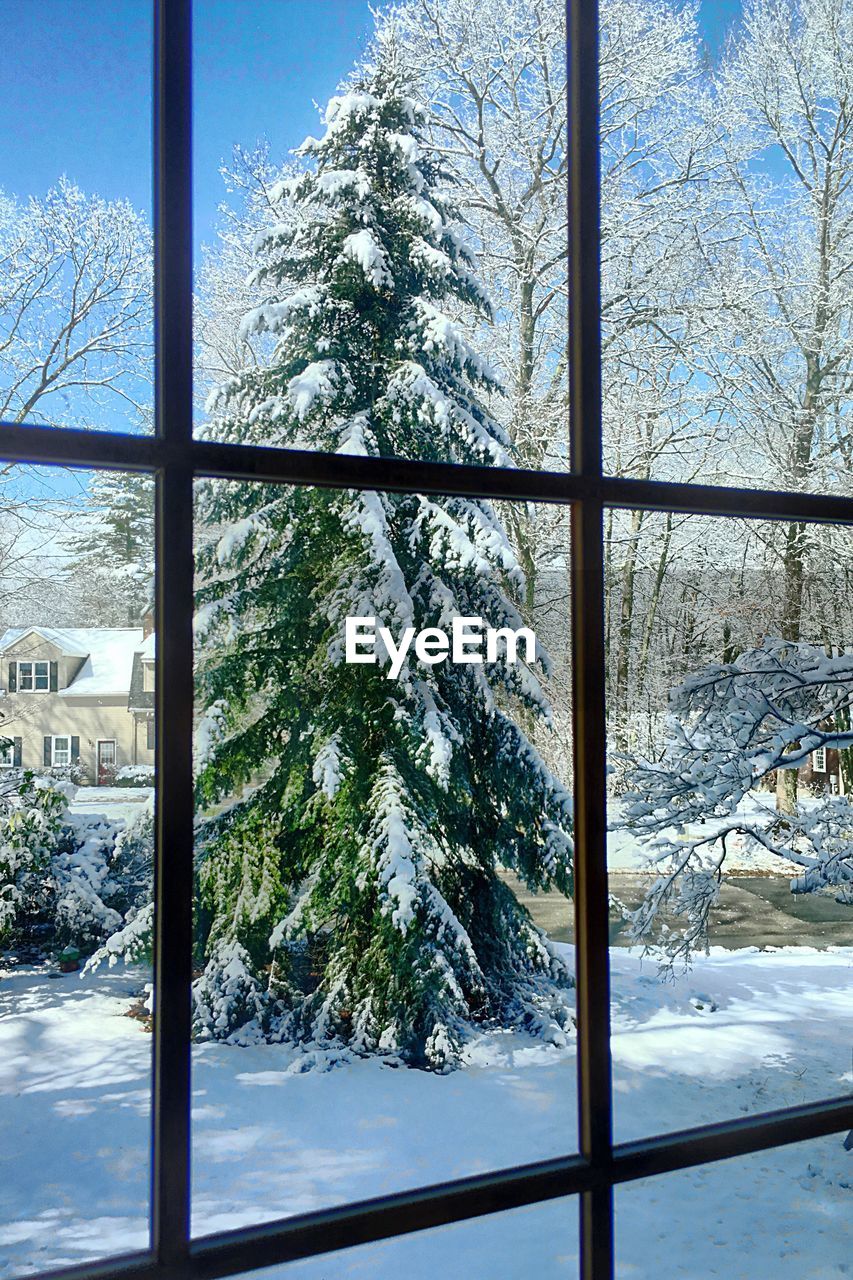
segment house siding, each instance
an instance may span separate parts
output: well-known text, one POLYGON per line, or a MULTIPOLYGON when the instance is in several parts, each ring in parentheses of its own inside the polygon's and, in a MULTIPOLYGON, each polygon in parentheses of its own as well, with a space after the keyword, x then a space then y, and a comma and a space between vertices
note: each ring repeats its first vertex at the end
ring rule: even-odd
POLYGON ((70 656, 34 633, 3 651, 0 681, 4 694, 0 699, 0 737, 21 740, 21 767, 39 772, 44 769, 44 737, 65 736, 79 738, 79 763, 87 781, 97 782, 97 740, 113 740, 116 744, 116 768, 133 764, 154 765, 154 752, 148 749, 145 734, 137 731, 134 716, 129 709, 127 692, 100 696, 62 695, 58 692, 8 692, 9 663, 21 661, 49 661, 58 663, 58 690, 66 689, 81 669, 85 659, 70 656))
POLYGON ((64 735, 78 737, 80 741, 80 765, 90 782, 96 780, 97 740, 112 740, 116 741, 116 763, 118 768, 130 764, 153 764, 153 752, 147 750, 144 737, 140 735, 136 746, 137 757, 134 761, 134 717, 128 712, 126 696, 96 699, 72 699, 49 694, 8 694, 0 704, 3 715, 0 730, 4 737, 21 737, 21 766, 28 769, 39 770, 43 769, 43 742, 45 736, 64 735))
MULTIPOLYGON (((2 656, 2 687, 8 690, 9 666, 12 662, 27 661, 41 661, 56 662, 57 668, 59 689, 67 687, 79 672, 85 661, 84 657, 69 656, 56 646, 34 634, 23 638, 20 642, 6 649, 2 656)), ((27 694, 23 696, 49 696, 42 693, 33 695, 27 694)))

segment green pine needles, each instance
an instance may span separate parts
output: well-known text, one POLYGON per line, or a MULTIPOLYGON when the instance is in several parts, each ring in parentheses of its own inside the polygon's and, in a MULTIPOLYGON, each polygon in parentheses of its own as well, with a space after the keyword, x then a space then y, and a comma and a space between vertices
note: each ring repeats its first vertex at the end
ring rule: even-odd
MULTIPOLYGON (((479 616, 488 626, 518 628, 523 576, 500 520, 489 503, 466 499, 209 481, 198 496, 205 541, 199 558, 197 788, 201 813, 198 862, 201 976, 195 986, 197 1026, 203 1035, 267 1037, 397 1055, 414 1065, 452 1067, 474 1025, 523 1026, 561 1042, 570 1021, 567 966, 497 873, 500 866, 514 870, 528 886, 571 890, 571 802, 517 722, 549 714, 533 663, 421 665, 410 653, 397 680, 386 680, 387 654, 374 666, 344 663, 345 617, 372 616, 390 629, 448 627, 455 615, 479 616)), ((497 379, 463 334, 460 317, 490 311, 448 193, 451 184, 422 142, 422 121, 386 48, 377 67, 328 105, 324 137, 302 145, 312 170, 278 189, 282 223, 259 237, 256 282, 265 299, 244 321, 247 331, 269 333, 275 343, 273 359, 218 388, 209 405, 218 438, 353 453, 484 463, 508 461, 508 441, 485 405, 497 379)))

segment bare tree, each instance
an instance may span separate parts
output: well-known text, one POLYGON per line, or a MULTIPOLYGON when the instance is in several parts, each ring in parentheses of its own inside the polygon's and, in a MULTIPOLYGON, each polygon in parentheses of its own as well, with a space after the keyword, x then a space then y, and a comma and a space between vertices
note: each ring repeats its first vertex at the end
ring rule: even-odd
POLYGON ((243 318, 257 302, 258 294, 251 281, 264 260, 264 250, 257 244, 260 230, 272 228, 287 217, 296 217, 296 211, 277 198, 284 184, 299 171, 294 162, 276 163, 271 159, 269 144, 264 142, 251 149, 235 146, 231 161, 220 168, 227 197, 220 203, 216 239, 202 247, 201 263, 196 282, 195 328, 197 388, 202 402, 210 389, 248 367, 260 364, 268 353, 269 335, 250 333, 242 325, 243 318))
MULTIPOLYGON (((3 422, 141 430, 150 422, 150 366, 152 335, 152 244, 144 219, 125 201, 107 201, 84 193, 64 177, 44 198, 18 201, 0 193, 0 418, 3 422)), ((80 524, 67 518, 71 509, 79 513, 84 498, 63 471, 7 466, 0 471, 0 602, 4 621, 23 620, 22 604, 30 621, 51 621, 45 610, 60 618, 68 604, 65 582, 74 531, 80 524)))
POLYGON ((483 273, 498 311, 499 322, 492 337, 493 354, 502 370, 508 387, 507 424, 523 465, 539 466, 561 446, 554 437, 553 399, 562 411, 565 368, 566 213, 565 208, 566 136, 565 28, 561 9, 533 0, 404 0, 384 11, 385 24, 394 26, 398 42, 413 71, 431 122, 432 141, 455 175, 456 197, 473 233, 483 273))
MULTIPOLYGON (((524 0, 401 0, 382 12, 404 46, 432 120, 434 139, 459 183, 460 202, 472 230, 499 322, 487 342, 509 389, 504 417, 522 466, 567 466, 567 232, 565 210, 567 171, 565 28, 560 8, 524 0)), ((696 282, 701 269, 696 232, 715 140, 700 111, 701 65, 694 10, 663 0, 608 0, 602 7, 601 53, 603 310, 605 429, 608 469, 624 474, 693 476, 702 466, 707 443, 696 426, 698 387, 684 372, 688 348, 700 331, 696 282)), ((529 606, 543 609, 550 592, 536 589, 537 577, 568 549, 568 527, 564 512, 517 508, 509 523, 528 581, 529 606)), ((613 635, 611 665, 627 663, 634 630, 631 577, 642 554, 637 545, 609 576, 628 614, 613 635)), ((622 547, 618 542, 607 549, 613 571, 622 547)), ((627 706, 628 686, 621 681, 613 692, 627 706)))
MULTIPOLYGON (((640 478, 693 480, 704 470, 712 443, 704 429, 703 412, 707 391, 693 372, 692 350, 707 330, 702 307, 700 233, 708 214, 708 181, 716 163, 714 138, 701 109, 706 86, 694 8, 656 0, 606 0, 601 9, 600 56, 601 103, 603 424, 606 470, 640 478)), ((650 663, 660 648, 652 642, 667 571, 686 551, 677 525, 661 533, 660 522, 639 511, 625 517, 611 515, 606 522, 608 689, 611 731, 617 747, 625 747, 636 728, 650 663)))
POLYGON ((624 805, 624 823, 646 844, 651 865, 659 874, 633 920, 635 936, 648 942, 653 938, 663 910, 669 909, 684 921, 684 929, 664 935, 670 959, 689 959, 694 949, 706 944, 709 913, 717 902, 733 845, 740 843, 772 854, 785 869, 793 863, 801 872, 792 883, 793 892, 833 891, 840 902, 853 903, 853 850, 850 796, 825 795, 784 814, 757 800, 753 792, 772 771, 794 772, 817 747, 848 750, 853 742, 849 719, 853 694, 853 659, 845 654, 828 655, 821 647, 775 640, 745 652, 729 663, 714 663, 694 672, 672 693, 666 750, 658 761, 633 759, 624 805))
MULTIPOLYGON (((705 253, 716 323, 707 342, 708 367, 718 391, 714 408, 726 431, 728 480, 795 488, 849 489, 853 444, 850 415, 853 402, 853 14, 845 0, 750 0, 741 29, 728 48, 715 93, 708 101, 719 130, 718 208, 727 216, 705 235, 705 253)), ((802 598, 803 541, 796 527, 785 532, 786 624, 796 633, 802 598)))
POLYGON ((86 195, 65 177, 42 199, 31 198, 22 204, 4 195, 0 200, 0 421, 40 421, 55 425, 140 427, 147 416, 151 335, 152 250, 150 232, 139 214, 126 201, 109 201, 86 195))
MULTIPOLYGON (((705 229, 704 248, 710 291, 708 313, 716 318, 706 346, 705 365, 716 392, 711 413, 727 444, 720 478, 796 490, 823 488, 850 491, 853 394, 853 11, 846 0, 750 0, 739 32, 729 45, 709 106, 719 131, 720 162, 715 203, 721 214, 716 226, 705 229)), ((826 534, 816 538, 806 524, 793 522, 780 527, 773 542, 779 584, 776 629, 787 640, 811 639, 803 632, 815 566, 828 551, 826 534)), ((796 771, 780 771, 780 807, 791 809, 796 799, 796 771)))

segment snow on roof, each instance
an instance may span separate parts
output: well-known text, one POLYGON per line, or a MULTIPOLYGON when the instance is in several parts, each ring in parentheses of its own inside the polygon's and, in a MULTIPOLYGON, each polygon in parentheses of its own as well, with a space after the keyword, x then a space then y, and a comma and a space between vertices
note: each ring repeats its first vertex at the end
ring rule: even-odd
POLYGON ((127 694, 129 690, 134 652, 139 649, 143 641, 142 628, 109 629, 105 628, 79 628, 19 627, 8 629, 0 639, 0 653, 29 634, 36 634, 68 655, 85 659, 78 673, 68 687, 58 690, 58 696, 68 697, 127 694))
POLYGON ((144 661, 153 661, 155 657, 155 635, 152 631, 143 641, 138 650, 141 656, 144 661))

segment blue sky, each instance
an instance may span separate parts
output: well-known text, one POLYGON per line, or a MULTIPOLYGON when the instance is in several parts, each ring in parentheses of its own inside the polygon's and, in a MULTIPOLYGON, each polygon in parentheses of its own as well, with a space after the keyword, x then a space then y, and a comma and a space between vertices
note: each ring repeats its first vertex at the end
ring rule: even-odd
MULTIPOLYGON (((111 198, 121 196, 151 213, 151 0, 1 0, 0 30, 10 66, 4 81, 4 104, 0 119, 0 187, 19 196, 43 193, 64 172, 86 190, 111 198)), ((218 168, 236 141, 249 147, 266 134, 277 158, 318 126, 313 101, 324 102, 361 52, 372 25, 367 0, 195 0, 195 208, 197 241, 212 239, 217 205, 225 194, 218 168)), ((705 0, 701 12, 703 31, 713 49, 740 9, 740 0, 705 0)))
POLYGON ((702 33, 712 50, 716 52, 721 44, 726 32, 741 15, 743 7, 741 0, 700 0, 699 23, 702 33))
MULTIPOLYGON (((122 196, 150 214, 151 200, 151 5, 149 0, 1 0, 0 30, 11 69, 4 82, 4 104, 0 119, 0 187, 19 196, 43 193, 64 172, 86 190, 111 198, 122 196)), ((317 126, 312 100, 325 101, 359 54, 373 23, 365 0, 197 0, 195 11, 195 194, 197 239, 210 240, 224 190, 218 168, 236 141, 249 146, 266 134, 277 157, 317 126)))
MULTIPOLYGON (((0 32, 9 63, 0 122, 0 188, 19 197, 43 194, 64 173, 86 191, 108 198, 124 197, 151 217, 151 114, 152 0, 0 0, 0 32)), ((219 170, 237 142, 248 148, 266 136, 275 160, 320 126, 314 102, 324 103, 364 49, 373 24, 367 0, 195 0, 194 27, 195 123, 194 156, 196 245, 214 240, 218 205, 227 196, 219 170)), ((719 49, 723 33, 739 14, 742 0, 704 0, 700 11, 703 33, 713 53, 719 49)), ((98 425, 126 430, 121 409, 100 411, 98 425)))

